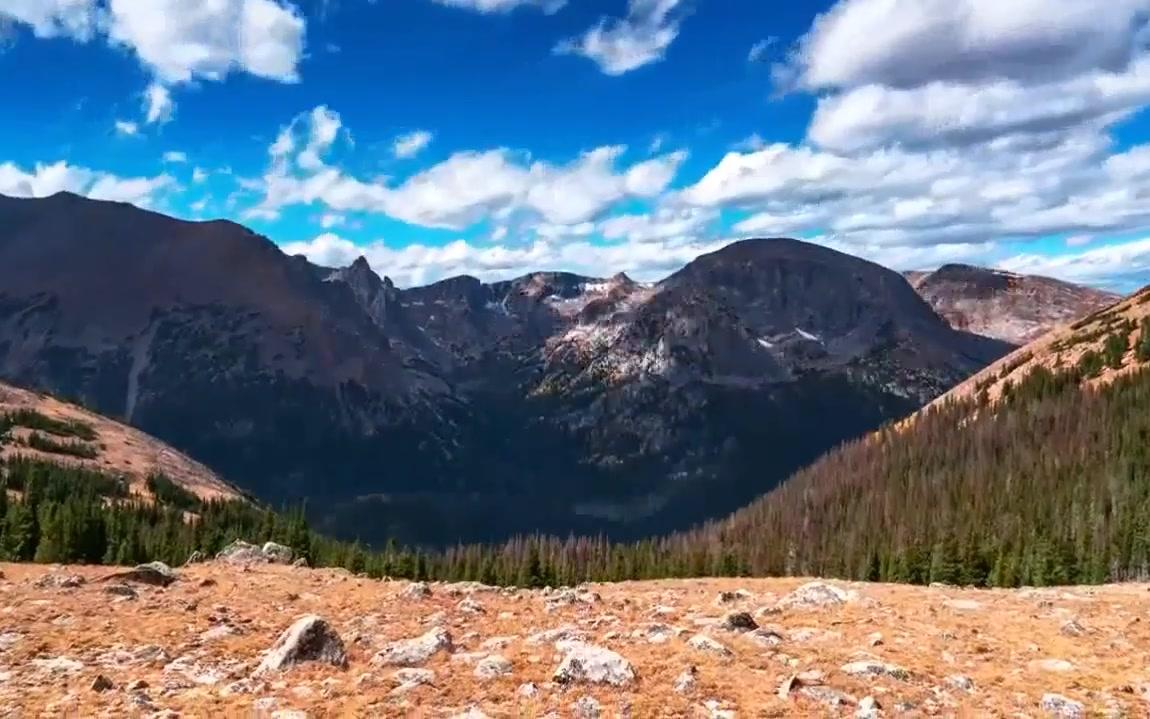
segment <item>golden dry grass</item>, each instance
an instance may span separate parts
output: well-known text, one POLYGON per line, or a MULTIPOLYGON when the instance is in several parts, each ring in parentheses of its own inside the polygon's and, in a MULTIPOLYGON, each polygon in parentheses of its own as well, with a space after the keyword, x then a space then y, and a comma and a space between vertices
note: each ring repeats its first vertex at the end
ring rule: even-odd
POLYGON ((777 629, 784 640, 774 648, 706 624, 734 608, 756 612, 804 583, 799 579, 679 580, 589 586, 602 601, 547 610, 542 593, 483 591, 470 595, 486 609, 484 615, 465 614, 448 586, 433 585, 433 596, 416 602, 399 596, 407 582, 376 581, 336 571, 257 565, 247 570, 208 563, 180 570, 182 579, 166 589, 139 587, 139 598, 125 601, 104 593, 101 579, 116 569, 0 564, 0 716, 144 716, 167 709, 185 717, 271 716, 272 709, 304 711, 310 717, 450 717, 473 705, 492 717, 572 716, 571 705, 584 696, 596 697, 607 717, 710 717, 709 700, 744 717, 853 716, 854 707, 832 708, 804 697, 779 698, 777 688, 789 675, 814 669, 825 673, 824 685, 859 699, 873 695, 889 716, 1042 716, 1039 705, 1044 692, 1060 693, 1097 712, 1121 706, 1131 718, 1148 715, 1142 692, 1150 659, 1150 620, 1144 620, 1150 587, 1137 584, 1050 590, 976 590, 834 583, 857 592, 857 600, 830 609, 792 609, 756 618, 761 625, 777 629), (529 634, 566 625, 586 631, 589 641, 617 652, 633 663, 638 680, 629 688, 548 685, 561 657, 553 646, 527 644, 529 634), (326 617, 348 646, 349 669, 305 664, 268 678, 249 680, 263 653, 296 617, 312 613, 326 617), (395 669, 372 667, 370 658, 388 641, 419 636, 438 621, 451 630, 456 653, 435 655, 425 666, 436 673, 435 683, 393 697, 395 669), (907 669, 908 679, 848 677, 841 666, 864 656, 907 669), (510 677, 484 682, 473 677, 474 660, 489 653, 503 654, 515 667, 510 677), (49 572, 82 574, 89 581, 78 589, 36 588, 35 581, 49 572), (688 638, 704 632, 732 649, 733 656, 723 659, 689 647, 688 638), (662 645, 631 633, 661 622, 684 631, 662 645), (687 697, 672 690, 676 678, 689 665, 698 668, 698 686, 687 697), (77 671, 53 673, 34 662, 63 656, 83 664, 77 671), (742 588, 754 597, 722 608, 714 603, 719 591, 742 588), (968 676, 976 687, 970 694, 947 686, 948 675, 968 676), (1074 665, 1068 672, 1047 671, 1035 662, 1062 659, 1074 665), (203 640, 203 632, 227 623, 235 635, 203 640), (534 700, 516 695, 523 682, 534 682, 541 690, 534 700), (1083 636, 1065 636, 1060 629, 1073 618, 1086 630, 1083 636), (505 649, 483 651, 483 643, 498 636, 511 638, 505 649), (96 675, 105 675, 116 687, 101 693, 91 689, 96 675), (183 656, 199 669, 183 672, 169 663, 183 656), (147 646, 163 649, 163 657, 147 662, 147 646), (129 682, 147 681, 141 692, 128 691, 129 682), (145 709, 133 697, 140 692, 149 699, 145 709), (119 666, 113 662, 117 651, 126 652, 119 666))
POLYGON ((205 466, 151 436, 123 424, 54 398, 0 383, 0 414, 20 409, 32 409, 53 419, 82 422, 92 427, 99 437, 91 444, 99 449, 99 456, 92 460, 41 454, 23 446, 0 446, 0 457, 17 453, 45 458, 55 463, 75 465, 129 478, 131 492, 142 497, 150 497, 145 478, 155 473, 162 473, 202 499, 237 499, 242 494, 205 466))

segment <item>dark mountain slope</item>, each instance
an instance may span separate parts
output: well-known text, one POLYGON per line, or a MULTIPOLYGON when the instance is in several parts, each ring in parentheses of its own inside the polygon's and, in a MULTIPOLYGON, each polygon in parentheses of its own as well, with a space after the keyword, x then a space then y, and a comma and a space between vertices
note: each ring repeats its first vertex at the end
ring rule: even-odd
POLYGON ((783 486, 727 519, 669 542, 673 554, 703 547, 755 573, 854 577, 861 579, 1011 585, 1036 585, 1144 578, 1150 570, 1150 545, 1145 540, 1150 504, 1150 346, 1150 290, 1011 355, 908 421, 836 450, 788 480, 783 486))
POLYGON ((908 413, 1005 352, 1006 345, 950 330, 897 274, 847 255, 791 240, 749 240, 701 258, 662 283, 644 286, 620 274, 605 280, 549 271, 489 285, 465 276, 418 288, 399 289, 363 262, 332 270, 283 255, 272 243, 230 222, 187 223, 124 205, 60 195, 40 200, 0 199, 0 377, 67 396, 161 436, 269 502, 307 499, 322 529, 373 540, 389 536, 432 543, 493 539, 535 530, 634 536, 667 531, 732 511, 830 447, 908 413))

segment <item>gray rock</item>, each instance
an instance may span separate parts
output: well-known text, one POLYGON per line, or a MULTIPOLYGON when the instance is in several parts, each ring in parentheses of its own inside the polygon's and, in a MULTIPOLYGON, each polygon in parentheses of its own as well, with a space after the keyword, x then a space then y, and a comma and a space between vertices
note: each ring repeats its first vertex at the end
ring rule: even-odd
POLYGON ((695 690, 697 683, 697 670, 694 666, 690 666, 681 673, 676 679, 673 685, 673 690, 679 694, 690 694, 695 690))
POLYGON ((32 659, 31 664, 39 670, 54 674, 74 674, 82 671, 84 666, 81 662, 65 657, 57 657, 49 659, 32 659))
POLYGON ((343 641, 323 618, 316 615, 308 615, 299 619, 283 632, 277 641, 263 659, 256 671, 257 675, 284 670, 293 665, 303 662, 320 662, 346 669, 348 663, 343 641))
POLYGON ((1048 693, 1042 697, 1040 708, 1049 716, 1059 719, 1082 719, 1087 715, 1083 704, 1058 694, 1048 693))
POLYGON ((707 700, 703 705, 707 712, 708 719, 735 719, 737 715, 735 711, 723 708, 723 703, 717 700, 707 700))
POLYGON ((587 683, 592 684, 605 684, 617 687, 627 686, 635 682, 635 672, 630 662, 620 655, 607 649, 577 641, 567 641, 557 643, 557 648, 566 654, 554 674, 554 682, 561 684, 587 683))
POLYGON ((130 599, 135 599, 139 596, 135 589, 128 585, 124 584, 111 584, 104 587, 103 592, 110 595, 130 599))
POLYGON ((1075 666, 1070 662, 1066 660, 1054 658, 1046 658, 1048 659, 1036 660, 1029 663, 1029 668, 1034 671, 1048 672, 1053 673, 1067 673, 1075 670, 1075 666))
POLYGON ((747 634, 748 637, 763 646, 770 647, 778 646, 784 642, 785 638, 779 630, 767 627, 757 629, 747 634))
POLYGON ((814 686, 802 686, 798 689, 798 693, 807 698, 833 708, 845 707, 856 704, 855 698, 845 693, 826 686, 816 685, 814 686))
POLYGON ((183 566, 187 567, 193 564, 203 562, 206 558, 204 554, 198 550, 194 550, 187 558, 183 566))
POLYGON ((951 675, 946 678, 946 684, 952 688, 960 691, 969 692, 973 691, 974 687, 974 683, 971 678, 963 675, 951 675))
POLYGON ((86 581, 84 577, 79 575, 72 575, 56 573, 49 573, 38 578, 34 583, 35 587, 41 589, 71 589, 78 588, 84 585, 86 581))
POLYGON ((733 652, 723 644, 708 636, 700 634, 691 638, 687 643, 691 648, 724 657, 732 656, 733 652))
POLYGON ((855 714, 855 719, 880 719, 881 715, 881 705, 873 697, 867 696, 858 702, 855 714))
POLYGON ((222 550, 216 556, 216 560, 231 564, 242 565, 256 563, 270 563, 269 557, 263 552, 261 547, 237 539, 222 550))
POLYGON ((1076 620, 1073 619, 1063 624, 1060 628, 1060 633, 1065 636, 1072 637, 1079 637, 1084 636, 1087 632, 1086 628, 1076 620))
POLYGON ((449 719, 490 719, 489 716, 477 707, 472 706, 460 713, 454 715, 449 719))
POLYGON ((270 563, 291 564, 294 557, 294 551, 288 546, 269 541, 262 546, 261 551, 270 563))
POLYGON ((441 650, 451 652, 453 645, 451 635, 445 628, 437 627, 416 638, 392 642, 385 646, 372 660, 372 664, 383 666, 420 666, 441 650))
POLYGON ((528 682, 527 683, 521 684, 517 690, 517 695, 526 698, 533 698, 539 695, 539 688, 534 683, 528 682))
POLYGON ((432 591, 428 585, 424 582, 410 582, 400 593, 400 597, 407 600, 418 601, 432 596, 432 591))
POLYGON ((899 680, 905 680, 909 678, 909 672, 901 667, 872 660, 862 660, 845 665, 840 669, 847 674, 859 677, 889 677, 899 680))
POLYGON ((165 587, 177 581, 178 575, 165 563, 159 561, 139 565, 131 570, 106 577, 104 581, 111 581, 130 582, 165 587))
POLYGON ((101 674, 96 676, 91 685, 91 690, 100 693, 114 689, 114 685, 112 681, 105 676, 101 674))
POLYGON ((473 672, 475 677, 482 680, 489 680, 508 675, 512 672, 513 668, 512 663, 504 657, 499 655, 491 655, 478 662, 473 672))
POLYGON ((752 615, 746 612, 732 612, 725 616, 722 623, 722 628, 728 631, 737 632, 747 632, 755 630, 759 628, 759 626, 752 616, 752 615))
POLYGON ((783 598, 778 603, 778 607, 783 609, 832 607, 841 605, 856 599, 855 594, 823 582, 811 582, 801 586, 783 598))
POLYGON ((598 719, 601 715, 601 705, 592 697, 586 696, 581 698, 572 704, 572 716, 576 719, 598 719))
POLYGON ((458 603, 456 609, 464 613, 473 614, 483 614, 487 611, 481 604, 470 597, 466 597, 458 603))
POLYGON ((527 637, 526 643, 530 645, 549 644, 564 641, 584 641, 588 638, 586 633, 571 625, 565 626, 540 632, 527 637))

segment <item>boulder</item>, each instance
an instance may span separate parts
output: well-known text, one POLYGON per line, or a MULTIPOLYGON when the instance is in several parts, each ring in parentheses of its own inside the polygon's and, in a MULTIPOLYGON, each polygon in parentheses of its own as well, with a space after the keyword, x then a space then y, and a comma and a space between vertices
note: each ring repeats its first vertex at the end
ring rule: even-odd
POLYGON ((114 689, 114 685, 112 681, 105 676, 101 674, 96 676, 91 685, 91 690, 100 693, 114 689))
POLYGON ((372 664, 380 666, 420 666, 441 650, 451 652, 453 645, 451 636, 447 629, 437 627, 416 638, 391 642, 373 657, 372 664))
POLYGON ((1083 704, 1058 694, 1048 693, 1042 697, 1040 708, 1049 716, 1059 719, 1082 719, 1087 715, 1083 704))
POLYGON ((504 657, 499 655, 491 655, 478 662, 474 670, 474 676, 479 679, 484 680, 489 680, 510 674, 513 669, 512 663, 504 657))
POLYGON ((268 559, 259 546, 237 539, 219 552, 216 556, 216 560, 232 564, 267 563, 268 559))
POLYGON ((261 551, 270 563, 291 564, 294 558, 294 551, 288 546, 269 541, 262 546, 261 551))
POLYGON ((561 684, 603 684, 619 687, 627 686, 635 682, 635 672, 632 664, 619 654, 604 648, 578 641, 567 641, 557 643, 557 648, 565 654, 553 677, 555 682, 561 684))
POLYGON ((80 587, 86 583, 85 577, 78 575, 71 575, 56 573, 49 573, 38 578, 34 583, 35 588, 46 589, 52 588, 61 589, 71 589, 80 587))
POLYGON ((909 676, 909 672, 901 667, 894 665, 872 660, 864 660, 846 664, 840 669, 846 674, 858 677, 880 677, 884 676, 900 680, 906 680, 909 676))
POLYGON ((157 561, 139 565, 130 570, 105 577, 103 581, 131 582, 155 586, 166 587, 178 580, 178 575, 165 563, 157 561))
POLYGON ((124 584, 108 584, 103 590, 105 594, 121 597, 128 599, 135 599, 138 595, 135 589, 128 585, 124 584))
POLYGON ((348 663, 343 641, 324 619, 316 615, 307 615, 299 619, 283 632, 271 649, 266 654, 256 671, 257 675, 284 670, 300 662, 320 662, 346 669, 348 663))
POLYGON ((679 694, 689 694, 693 692, 697 684, 697 670, 694 666, 690 666, 681 673, 676 679, 673 685, 673 690, 679 694))
POLYGON ((728 647, 708 636, 700 634, 688 639, 688 644, 691 648, 724 657, 732 656, 733 652, 728 647))
POLYGON ((589 695, 581 698, 572 704, 572 716, 576 719, 599 719, 602 712, 599 702, 589 695))
POLYGON ((873 697, 867 696, 858 702, 855 714, 855 719, 880 719, 881 715, 881 705, 873 697))
POLYGON ((959 691, 970 692, 974 690, 974 683, 971 678, 963 675, 951 675, 946 678, 946 684, 950 687, 959 691))
POLYGON ((724 617, 722 624, 722 628, 728 631, 737 632, 746 632, 756 630, 759 626, 752 616, 746 612, 731 612, 724 617))
POLYGON ((855 594, 823 582, 811 582, 801 586, 780 600, 777 606, 782 609, 835 607, 852 601, 856 598, 855 594))
POLYGON ((400 597, 407 600, 418 601, 432 596, 432 591, 426 582, 410 582, 400 593, 400 597))

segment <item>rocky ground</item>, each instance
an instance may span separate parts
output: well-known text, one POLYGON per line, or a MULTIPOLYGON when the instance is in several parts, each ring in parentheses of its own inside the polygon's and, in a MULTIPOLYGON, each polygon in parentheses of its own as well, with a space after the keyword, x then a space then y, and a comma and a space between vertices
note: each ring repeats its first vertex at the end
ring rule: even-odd
POLYGON ((679 717, 1146 716, 1150 710, 1150 621, 1145 620, 1150 585, 994 591, 774 579, 657 581, 538 591, 373 580, 338 571, 273 564, 230 564, 217 561, 177 569, 174 580, 157 570, 130 572, 115 568, 0 565, 0 716, 307 717, 679 717))

